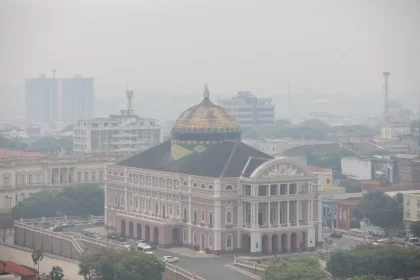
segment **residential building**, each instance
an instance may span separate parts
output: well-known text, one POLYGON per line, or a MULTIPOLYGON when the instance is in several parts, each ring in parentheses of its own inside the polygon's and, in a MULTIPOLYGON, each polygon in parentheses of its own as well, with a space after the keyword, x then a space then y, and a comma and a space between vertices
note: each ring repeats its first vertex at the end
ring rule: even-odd
POLYGON ((402 191, 403 197, 403 214, 404 216, 403 220, 407 230, 409 231, 410 225, 410 224, 420 221, 420 191, 418 190, 414 190, 412 191, 402 191))
POLYGON ((317 185, 318 192, 324 192, 324 191, 328 192, 332 191, 333 187, 333 176, 332 169, 330 168, 320 168, 316 166, 310 165, 308 167, 316 177, 315 182, 316 187, 317 185))
POLYGON ((36 280, 37 278, 37 274, 35 269, 30 268, 26 266, 20 265, 12 261, 4 261, 4 264, 0 263, 0 271, 3 271, 9 274, 8 278, 3 278, 9 280, 13 279, 32 280, 36 280), (11 278, 10 275, 14 275, 11 278), (15 277, 18 276, 20 277, 15 277))
POLYGON ((61 79, 61 122, 67 122, 74 123, 78 120, 85 119, 89 119, 93 117, 94 103, 94 78, 84 78, 79 75, 72 78, 65 78, 61 79))
POLYGON ((275 106, 272 102, 272 98, 259 98, 253 95, 248 91, 240 91, 237 95, 231 98, 218 99, 218 105, 222 107, 230 114, 236 118, 238 122, 241 127, 246 127, 261 126, 274 125, 275 119, 275 106))
POLYGON ((381 126, 381 136, 382 138, 391 139, 397 139, 399 135, 407 134, 411 133, 411 124, 409 123, 383 123, 381 126))
POLYGON ((391 183, 397 182, 397 171, 396 164, 394 156, 368 156, 363 156, 343 157, 341 160, 341 164, 342 174, 346 176, 351 179, 362 180, 385 180, 391 183))
POLYGON ((172 139, 118 163, 106 165, 105 206, 105 224, 118 235, 151 241, 163 248, 181 246, 216 254, 231 253, 235 251, 270 254, 276 252, 297 252, 315 248, 315 244, 322 239, 321 204, 314 181, 315 177, 305 164, 283 157, 274 158, 245 144, 241 140, 242 133, 237 121, 222 108, 213 104, 209 98, 209 92, 206 86, 203 101, 199 104, 190 108, 180 115, 171 131, 172 139))
POLYGON ((45 75, 41 75, 37 78, 31 78, 25 79, 26 108, 26 116, 28 122, 33 122, 51 123, 59 119, 59 79, 53 77, 48 79, 45 75))
POLYGON ((128 105, 128 110, 121 110, 121 115, 112 115, 108 118, 97 118, 93 119, 79 120, 73 128, 73 152, 77 154, 104 153, 119 155, 131 155, 145 150, 161 143, 163 139, 163 129, 156 119, 138 117, 131 108, 132 91, 127 91, 128 105))
POLYGON ((336 208, 337 212, 336 217, 336 228, 342 230, 349 230, 350 228, 350 224, 352 209, 358 204, 361 199, 362 198, 356 197, 350 197, 352 198, 341 199, 337 199, 336 202, 336 208))
POLYGON ((108 162, 117 162, 118 158, 103 156, 93 156, 51 157, 38 153, 4 150, 0 150, 0 212, 5 212, 9 211, 21 201, 34 193, 44 190, 58 190, 62 188, 87 184, 102 184, 104 181, 104 164, 108 162))
POLYGON ((400 182, 420 183, 420 155, 399 154, 395 156, 397 164, 398 170, 398 178, 400 182))

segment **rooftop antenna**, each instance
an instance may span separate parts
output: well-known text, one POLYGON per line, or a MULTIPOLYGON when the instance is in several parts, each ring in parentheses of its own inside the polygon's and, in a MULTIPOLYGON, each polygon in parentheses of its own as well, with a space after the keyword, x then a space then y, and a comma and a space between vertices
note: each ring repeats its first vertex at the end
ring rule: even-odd
POLYGON ((53 78, 55 78, 56 69, 54 67, 52 70, 53 78))
POLYGON ((389 86, 389 82, 390 72, 386 71, 384 73, 383 71, 384 83, 384 122, 387 122, 388 120, 388 102, 389 86))
POLYGON ((132 90, 128 90, 128 88, 126 92, 127 102, 127 115, 131 115, 132 113, 132 100, 134 92, 132 90))
POLYGON ((290 81, 288 81, 288 116, 290 119, 290 114, 291 110, 290 109, 290 81))

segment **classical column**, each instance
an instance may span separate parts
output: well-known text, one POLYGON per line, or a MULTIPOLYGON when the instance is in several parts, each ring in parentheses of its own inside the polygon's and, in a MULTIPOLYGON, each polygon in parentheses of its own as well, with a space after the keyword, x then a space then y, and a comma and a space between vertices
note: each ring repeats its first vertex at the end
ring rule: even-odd
POLYGON ((128 209, 128 196, 127 191, 127 187, 125 184, 124 189, 124 209, 126 213, 128 209))
POLYGON ((58 168, 58 184, 61 185, 61 168, 58 168))
POLYGON ((280 227, 281 217, 281 202, 277 202, 277 223, 280 227))
POLYGON ((300 212, 301 202, 300 200, 296 200, 296 222, 299 226, 300 220, 300 212))
POLYGON ((311 208, 311 200, 308 200, 307 204, 308 210, 307 218, 308 224, 311 223, 312 223, 312 219, 311 214, 312 213, 311 208))

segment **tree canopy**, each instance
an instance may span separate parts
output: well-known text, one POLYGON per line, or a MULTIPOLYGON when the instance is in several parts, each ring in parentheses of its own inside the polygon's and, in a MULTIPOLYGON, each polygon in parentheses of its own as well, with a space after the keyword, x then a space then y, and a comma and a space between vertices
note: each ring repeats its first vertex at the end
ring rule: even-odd
POLYGON ((352 216, 360 221, 364 218, 367 218, 374 225, 383 228, 386 237, 389 235, 390 230, 399 228, 403 221, 403 208, 397 199, 386 194, 382 190, 366 193, 355 208, 353 208, 353 212, 352 216))
POLYGON ((311 257, 303 257, 292 260, 285 261, 276 266, 270 267, 265 271, 264 280, 275 280, 279 279, 286 280, 322 280, 327 279, 326 274, 322 270, 319 262, 315 258, 311 257))
POLYGON ((95 215, 103 215, 104 209, 104 190, 98 186, 94 185, 90 185, 88 186, 83 186, 66 188, 57 192, 43 191, 33 194, 22 201, 12 209, 13 215, 18 218, 22 216, 25 218, 29 218, 52 217, 59 215, 77 216, 90 214, 95 215))
POLYGON ((352 250, 346 251, 339 250, 334 252, 330 255, 330 261, 328 262, 327 269, 336 279, 345 279, 353 277, 369 275, 383 276, 395 278, 404 278, 413 276, 420 271, 420 251, 416 248, 409 248, 392 245, 362 245, 356 247, 352 250))
POLYGON ((105 249, 100 254, 87 256, 79 262, 79 275, 82 275, 86 280, 90 280, 95 276, 99 276, 104 280, 161 280, 165 265, 161 260, 157 259, 154 255, 144 254, 138 252, 132 251, 129 252, 111 249, 105 249))
POLYGON ((73 140, 72 136, 64 136, 59 138, 48 136, 50 137, 44 137, 32 142, 28 148, 28 150, 42 152, 40 153, 49 154, 57 154, 61 152, 67 153, 71 153, 73 150, 73 140))
POLYGON ((410 224, 410 230, 412 234, 416 237, 420 237, 420 221, 417 221, 410 224))

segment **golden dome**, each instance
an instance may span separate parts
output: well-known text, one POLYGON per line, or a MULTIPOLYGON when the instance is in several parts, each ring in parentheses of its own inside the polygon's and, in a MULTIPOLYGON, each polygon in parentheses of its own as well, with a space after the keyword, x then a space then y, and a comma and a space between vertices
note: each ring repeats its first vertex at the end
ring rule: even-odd
POLYGON ((235 118, 228 113, 223 108, 212 103, 209 98, 209 92, 206 85, 205 88, 203 101, 199 104, 188 109, 181 114, 176 121, 172 129, 172 132, 240 132, 240 128, 235 118))

